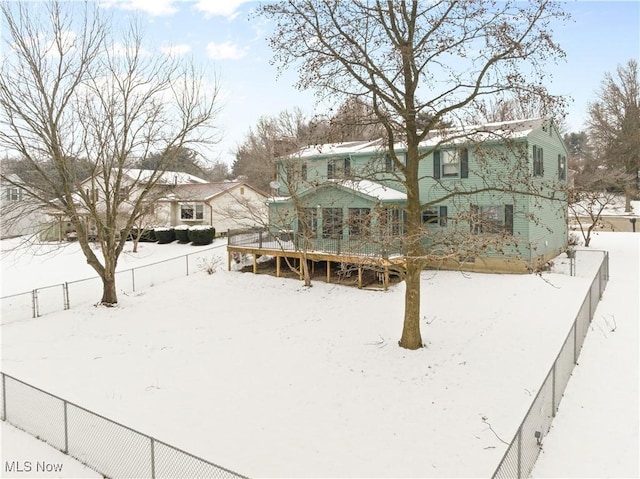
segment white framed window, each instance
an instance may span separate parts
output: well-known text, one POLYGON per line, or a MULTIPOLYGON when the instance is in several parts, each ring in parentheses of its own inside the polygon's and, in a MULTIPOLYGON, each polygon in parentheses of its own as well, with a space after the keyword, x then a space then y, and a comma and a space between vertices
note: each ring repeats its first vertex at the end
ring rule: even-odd
POLYGON ((180 220, 190 221, 203 220, 204 218, 204 204, 180 204, 180 220))
POLYGON ((443 150, 441 154, 442 173, 442 177, 459 177, 460 173, 460 155, 458 150, 443 150))

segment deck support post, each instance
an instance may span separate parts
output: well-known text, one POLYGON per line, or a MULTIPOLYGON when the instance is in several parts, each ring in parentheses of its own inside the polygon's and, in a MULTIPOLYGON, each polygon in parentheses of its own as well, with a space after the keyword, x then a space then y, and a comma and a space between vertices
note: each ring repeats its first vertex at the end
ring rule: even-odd
POLYGON ((360 264, 358 267, 358 288, 361 289, 362 289, 362 267, 360 264))
POLYGON ((330 283, 331 273, 331 262, 329 261, 327 261, 327 266, 326 271, 327 269, 327 275, 326 279, 327 283, 330 283))
POLYGON ((253 273, 256 274, 257 274, 257 262, 258 256, 259 255, 255 254, 253 256, 253 273))
POLYGON ((386 291, 388 290, 389 280, 389 269, 390 268, 386 267, 384 269, 384 290, 386 291))
POLYGON ((228 251, 227 253, 228 259, 228 271, 231 271, 232 253, 228 251))
POLYGON ((276 277, 280 277, 281 263, 281 257, 282 256, 278 255, 276 257, 276 277))

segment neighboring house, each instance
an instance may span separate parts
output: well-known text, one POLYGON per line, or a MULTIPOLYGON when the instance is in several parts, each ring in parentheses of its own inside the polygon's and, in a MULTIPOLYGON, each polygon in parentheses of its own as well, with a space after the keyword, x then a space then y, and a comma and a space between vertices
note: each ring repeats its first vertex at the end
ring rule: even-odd
MULTIPOLYGON (((470 135, 448 130, 446 139, 434 134, 420 145, 420 151, 426 155, 419 164, 419 191, 422 204, 423 242, 427 254, 434 256, 446 250, 448 259, 436 265, 440 267, 484 271, 525 272, 536 269, 567 248, 567 150, 555 126, 549 119, 530 120, 489 124, 469 129, 470 135), (479 243, 485 238, 503 236, 513 246, 491 247, 479 254, 462 253, 462 238, 461 232, 479 243), (539 195, 497 192, 512 187, 516 190, 538 191, 539 195), (460 248, 461 254, 452 258, 451 252, 460 248)), ((273 183, 274 196, 269 203, 269 220, 272 233, 285 233, 285 239, 305 237, 304 250, 335 255, 331 261, 356 262, 363 256, 402 257, 404 242, 406 193, 398 180, 399 170, 386 152, 382 141, 355 141, 345 143, 310 146, 277 161, 278 180, 273 183)), ((395 144, 396 156, 405 163, 406 148, 395 144)))
POLYGON ((165 195, 154 200, 154 212, 159 223, 169 226, 186 225, 212 225, 216 231, 216 235, 225 235, 229 229, 251 227, 265 224, 267 219, 266 196, 243 181, 239 180, 210 183, 190 184, 184 184, 175 186, 165 195))
MULTIPOLYGON (((142 209, 143 213, 133 226, 143 230, 157 226, 196 225, 213 225, 216 229, 217 234, 225 234, 228 228, 252 226, 260 222, 266 222, 266 196, 256 190, 242 181, 210 183, 203 179, 183 172, 167 171, 161 175, 155 184, 146 195, 142 209)), ((153 174, 153 170, 129 169, 123 176, 117 193, 122 201, 120 208, 121 221, 119 226, 123 227, 130 214, 131 209, 153 174)), ((105 209, 106 183, 102 177, 93 177, 81 182, 82 192, 75 195, 75 200, 81 215, 88 215, 89 206, 95 206, 98 214, 105 209)), ((73 237, 73 227, 64 214, 51 211, 48 215, 53 219, 43 239, 56 240, 73 237)), ((96 235, 95 225, 88 219, 88 235, 96 235)))
POLYGON ((10 174, 0 180, 0 208, 1 212, 0 225, 0 238, 7 238, 33 234, 37 233, 44 219, 42 214, 36 206, 34 201, 29 198, 24 189, 20 186, 22 182, 21 178, 15 174, 10 174))

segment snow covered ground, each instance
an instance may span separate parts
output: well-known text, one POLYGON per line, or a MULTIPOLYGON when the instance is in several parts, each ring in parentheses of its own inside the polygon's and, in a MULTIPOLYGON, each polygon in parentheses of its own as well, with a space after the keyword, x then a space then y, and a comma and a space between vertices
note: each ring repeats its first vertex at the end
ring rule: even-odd
MULTIPOLYGON (((554 271, 543 276, 471 274, 423 272, 422 329, 427 348, 412 353, 396 347, 401 330, 404 286, 400 283, 386 292, 364 291, 318 281, 308 290, 295 280, 221 270, 210 276, 201 271, 132 295, 121 295, 118 308, 86 306, 1 326, 2 371, 204 458, 251 477, 489 477, 506 449, 487 424, 505 441, 510 441, 557 354, 583 299, 601 256, 593 252, 578 253, 577 277, 568 276, 568 259, 558 257, 554 271)), ((586 475, 559 468, 568 452, 555 452, 586 435, 580 409, 586 408, 601 440, 597 455, 589 447, 578 448, 603 470, 629 477, 638 475, 638 254, 640 234, 598 234, 591 247, 612 250, 611 280, 603 298, 610 309, 598 311, 574 376, 585 384, 568 389, 536 470, 537 477, 586 475), (621 456, 615 469, 609 468, 615 454, 621 456), (606 329, 614 316, 617 331, 606 329)), ((62 282, 91 275, 85 262, 71 248, 61 264, 42 256, 24 255, 2 262, 3 286, 15 282, 32 289, 53 276, 48 269, 64 267, 62 282)), ((192 253, 188 246, 144 244, 139 257, 157 261, 173 247, 192 253)))
POLYGON ((0 450, 1 465, 0 477, 7 478, 61 478, 70 479, 75 478, 82 479, 99 478, 104 477, 99 474, 45 443, 5 422, 0 422, 0 435, 2 442, 0 450))

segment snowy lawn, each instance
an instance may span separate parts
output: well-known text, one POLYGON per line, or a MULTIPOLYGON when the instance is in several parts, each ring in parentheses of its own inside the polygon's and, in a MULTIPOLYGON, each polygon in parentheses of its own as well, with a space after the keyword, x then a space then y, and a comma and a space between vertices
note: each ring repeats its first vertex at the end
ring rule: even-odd
POLYGON ((0 436, 2 440, 2 445, 0 449, 1 466, 0 477, 7 478, 63 478, 67 479, 76 478, 80 479, 101 478, 102 476, 70 457, 28 434, 4 422, 0 422, 0 436))
MULTIPOLYGON (((396 346, 401 332, 404 284, 396 285, 386 292, 365 291, 321 282, 306 290, 299 281, 245 273, 219 271, 211 276, 201 272, 159 285, 136 295, 121 295, 118 308, 77 307, 67 311, 1 326, 2 371, 234 471, 253 477, 489 477, 507 448, 498 438, 510 441, 549 369, 579 309, 602 255, 596 252, 578 253, 577 277, 569 277, 567 257, 557 258, 555 272, 543 276, 471 274, 452 272, 423 272, 422 330, 427 347, 411 353, 396 346)), ((26 282, 20 260, 6 268, 3 260, 3 276, 26 282)), ((65 260, 66 280, 85 264, 69 257, 65 260)), ((608 241, 617 242, 616 236, 602 234, 594 247, 607 248, 608 241)), ((30 260, 46 271, 51 265, 40 255, 30 260)), ((146 244, 145 252, 167 247, 146 244)), ((624 247, 638 247, 637 236, 624 247)), ((28 289, 42 285, 32 277, 28 289)), ((627 262, 622 268, 639 268, 627 262)))

